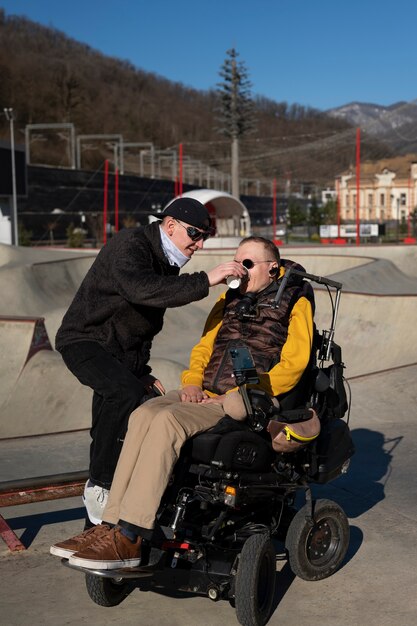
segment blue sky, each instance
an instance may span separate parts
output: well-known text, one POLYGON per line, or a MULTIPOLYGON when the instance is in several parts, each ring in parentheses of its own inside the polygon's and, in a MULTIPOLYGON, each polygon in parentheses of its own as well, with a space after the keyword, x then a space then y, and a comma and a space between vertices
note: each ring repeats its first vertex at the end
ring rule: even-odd
POLYGON ((413 0, 351 0, 347 2, 330 0, 70 0, 0 0, 0 5, 8 14, 23 15, 42 24, 55 27, 71 37, 108 55, 128 60, 137 67, 201 90, 215 88, 227 48, 235 47, 248 70, 254 94, 324 110, 355 101, 389 105, 401 100, 410 101, 417 97, 416 71, 417 55, 415 28, 417 21, 417 2, 413 0))

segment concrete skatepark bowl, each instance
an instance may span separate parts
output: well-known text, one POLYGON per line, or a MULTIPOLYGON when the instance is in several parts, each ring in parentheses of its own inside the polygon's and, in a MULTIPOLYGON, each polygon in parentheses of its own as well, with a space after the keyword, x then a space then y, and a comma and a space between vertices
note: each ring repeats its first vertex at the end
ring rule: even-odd
MULTIPOLYGON (((311 273, 330 277, 344 283, 335 339, 341 345, 352 397, 350 424, 356 448, 348 474, 325 486, 314 488, 314 497, 329 497, 344 507, 351 525, 350 550, 343 566, 333 577, 313 584, 294 577, 287 564, 277 563, 275 610, 268 624, 284 626, 342 626, 361 623, 371 626, 414 626, 417 622, 417 599, 412 591, 416 586, 417 500, 414 487, 417 462, 415 428, 417 397, 417 248, 413 246, 371 246, 283 248, 282 255, 300 262, 311 273)), ((64 366, 58 354, 52 349, 55 332, 76 289, 95 256, 93 251, 46 250, 0 247, 0 418, 0 464, 2 481, 87 469, 91 392, 79 384, 64 366)), ((29 613, 36 624, 142 624, 153 626, 238 624, 234 613, 226 602, 210 603, 207 598, 191 594, 170 594, 157 589, 148 593, 135 591, 118 607, 107 609, 94 605, 85 592, 83 577, 61 566, 59 561, 48 554, 50 544, 77 533, 82 528, 84 513, 79 497, 7 507, 0 512, 28 549, 14 555, 0 541, 1 603, 4 622, 13 626, 26 622, 29 613)), ((215 288, 205 300, 167 312, 164 328, 153 344, 152 367, 168 388, 177 386, 182 364, 186 365, 190 349, 198 339, 205 317, 221 288, 215 288)), ((232 249, 209 249, 196 254, 186 269, 190 271, 209 268, 234 254, 232 249)), ((326 327, 329 308, 326 291, 316 289, 318 327, 326 327)))

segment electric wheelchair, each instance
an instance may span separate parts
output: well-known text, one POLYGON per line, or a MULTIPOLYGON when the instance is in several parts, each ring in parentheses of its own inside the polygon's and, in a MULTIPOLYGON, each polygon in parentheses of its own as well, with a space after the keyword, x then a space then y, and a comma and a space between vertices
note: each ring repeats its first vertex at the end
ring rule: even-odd
MULTIPOLYGON (((303 278, 319 283, 329 292, 332 305, 332 317, 330 330, 315 333, 311 362, 296 388, 280 400, 278 409, 263 392, 250 391, 250 383, 256 382, 257 376, 250 354, 238 345, 231 353, 236 381, 249 415, 244 423, 225 416, 216 427, 189 440, 184 446, 158 512, 155 540, 144 547, 141 566, 134 568, 105 571, 69 566, 85 572, 87 590, 92 600, 102 606, 117 606, 135 587, 150 589, 167 588, 207 595, 212 600, 228 600, 235 608, 238 621, 244 626, 261 626, 269 620, 274 598, 277 559, 287 559, 292 572, 306 581, 320 580, 333 574, 342 563, 349 545, 349 527, 346 515, 337 503, 327 499, 313 499, 312 491, 313 484, 324 484, 346 472, 354 449, 348 425, 350 402, 346 392, 341 349, 333 340, 342 284, 329 279, 293 270, 303 278), (273 449, 267 427, 272 419, 290 424, 307 419, 311 407, 320 419, 321 433, 309 443, 290 453, 277 453, 273 449), (304 494, 305 504, 296 511, 296 497, 304 494), (329 288, 335 288, 335 299, 329 288)), ((290 269, 282 280, 288 280, 290 269)), ((279 291, 275 303, 279 307, 279 291)))

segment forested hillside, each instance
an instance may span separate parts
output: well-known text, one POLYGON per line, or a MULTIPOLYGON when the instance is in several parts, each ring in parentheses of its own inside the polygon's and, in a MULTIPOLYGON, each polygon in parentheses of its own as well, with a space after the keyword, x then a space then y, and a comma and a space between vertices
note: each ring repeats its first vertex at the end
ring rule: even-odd
MULTIPOLYGON (((129 62, 106 56, 52 28, 47 28, 21 17, 7 16, 0 8, 0 110, 5 106, 13 107, 16 117, 17 142, 23 143, 25 125, 31 123, 73 122, 77 134, 122 133, 125 142, 152 142, 159 148, 175 147, 183 142, 185 154, 226 172, 230 171, 230 157, 229 142, 217 131, 216 112, 218 98, 215 84, 211 92, 198 91, 135 67, 129 62)), ((260 97, 255 97, 256 130, 241 143, 241 175, 254 179, 270 180, 274 177, 325 184, 355 160, 355 130, 342 120, 331 118, 320 112, 295 104, 279 103, 260 97)), ((42 159, 48 157, 52 164, 60 164, 60 149, 46 142, 40 142, 35 148, 42 159)), ((375 140, 363 140, 362 156, 388 156, 389 152, 375 140)), ((4 116, 0 116, 0 138, 8 140, 9 128, 4 116)), ((103 155, 97 152, 86 165, 96 167, 103 155)), ((279 81, 279 72, 270 79, 279 81)))

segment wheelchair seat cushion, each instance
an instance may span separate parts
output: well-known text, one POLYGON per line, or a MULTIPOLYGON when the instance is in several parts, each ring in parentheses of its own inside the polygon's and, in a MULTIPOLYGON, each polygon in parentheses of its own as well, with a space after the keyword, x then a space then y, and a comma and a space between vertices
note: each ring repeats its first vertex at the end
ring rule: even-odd
POLYGON ((193 438, 191 456, 194 461, 210 465, 214 461, 217 466, 226 470, 242 470, 258 472, 268 472, 275 455, 269 442, 256 433, 249 431, 238 430, 221 434, 213 432, 205 432, 193 438))

